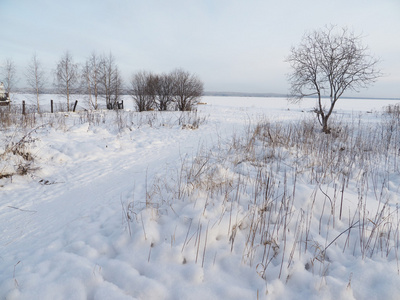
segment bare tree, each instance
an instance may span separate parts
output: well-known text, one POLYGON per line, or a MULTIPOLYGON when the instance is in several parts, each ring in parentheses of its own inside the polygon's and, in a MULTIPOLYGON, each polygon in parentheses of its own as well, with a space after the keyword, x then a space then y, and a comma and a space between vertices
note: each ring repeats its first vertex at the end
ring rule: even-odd
POLYGON ((42 65, 38 58, 36 53, 34 53, 31 59, 31 61, 27 68, 26 73, 27 82, 34 92, 36 96, 37 102, 37 110, 40 114, 40 110, 39 95, 43 93, 43 91, 45 84, 45 73, 42 67, 42 65))
POLYGON ((92 94, 93 89, 92 85, 91 76, 91 69, 88 59, 82 67, 81 74, 81 81, 82 89, 85 90, 86 90, 86 95, 87 93, 89 107, 92 108, 96 109, 96 105, 97 104, 93 103, 92 94))
POLYGON ((98 100, 100 80, 100 59, 94 51, 86 61, 82 71, 82 84, 85 88, 89 97, 90 106, 97 110, 98 106, 98 100))
POLYGON ((114 57, 111 53, 107 56, 103 56, 100 63, 100 78, 99 82, 101 87, 101 92, 104 96, 106 100, 106 104, 108 109, 112 109, 119 100, 121 95, 122 85, 122 80, 119 69, 115 61, 114 57))
POLYGON ((13 90, 16 79, 16 68, 14 63, 12 59, 11 58, 7 58, 4 62, 4 66, 2 72, 3 82, 5 85, 5 89, 9 96, 12 90, 13 90))
POLYGON ((193 109, 194 105, 196 105, 200 99, 203 93, 204 89, 203 83, 196 75, 192 75, 188 72, 181 69, 176 69, 171 73, 174 83, 174 101, 176 102, 176 106, 177 110, 184 111, 188 111, 193 109))
POLYGON ((70 94, 75 92, 77 87, 79 77, 78 68, 78 64, 74 63, 73 59, 70 53, 67 51, 61 58, 57 65, 56 72, 55 71, 56 79, 56 85, 58 92, 66 97, 67 101, 67 110, 70 111, 70 94))
POLYGON ((169 105, 173 102, 174 92, 174 81, 172 75, 168 74, 164 74, 157 76, 157 78, 156 83, 154 87, 156 96, 156 103, 158 110, 163 111, 169 110, 168 109, 169 105))
POLYGON ((157 105, 156 101, 157 99, 157 92, 160 82, 160 76, 156 74, 150 73, 149 72, 147 77, 146 84, 146 90, 147 96, 149 100, 148 102, 150 103, 150 109, 155 109, 157 105))
POLYGON ((155 75, 145 71, 140 71, 132 76, 131 83, 131 94, 135 104, 137 111, 141 112, 142 111, 146 111, 150 110, 154 108, 155 100, 155 93, 154 89, 155 75))
POLYGON ((123 82, 120 71, 117 65, 116 65, 114 70, 114 74, 112 82, 112 86, 111 101, 113 104, 113 108, 117 108, 120 107, 115 105, 119 103, 122 94, 123 82))
POLYGON ((345 91, 350 90, 357 91, 361 88, 365 88, 377 80, 381 75, 380 71, 376 69, 378 60, 369 54, 368 47, 362 45, 360 36, 358 36, 344 28, 337 30, 336 27, 331 25, 321 30, 317 30, 304 35, 302 41, 298 47, 292 47, 291 53, 286 60, 294 70, 288 77, 291 88, 290 100, 295 101, 299 101, 308 96, 317 96, 317 106, 315 109, 318 119, 325 133, 329 133, 328 120, 334 109, 335 104, 345 91), (330 100, 325 107, 324 96, 330 100))

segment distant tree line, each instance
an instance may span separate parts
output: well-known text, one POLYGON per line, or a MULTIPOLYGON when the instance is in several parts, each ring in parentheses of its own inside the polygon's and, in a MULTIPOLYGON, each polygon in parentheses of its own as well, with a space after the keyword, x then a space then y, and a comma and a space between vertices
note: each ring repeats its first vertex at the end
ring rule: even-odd
MULTIPOLYGON (((75 62, 70 52, 66 51, 59 59, 53 72, 53 84, 55 91, 65 97, 68 111, 70 107, 70 98, 72 94, 81 93, 86 95, 90 109, 99 109, 101 101, 105 101, 105 105, 109 109, 117 108, 124 92, 132 96, 137 111, 158 110, 162 111, 171 110, 178 110, 183 111, 192 110, 198 102, 204 91, 204 84, 197 76, 182 69, 177 69, 167 74, 156 74, 146 71, 140 71, 132 75, 130 82, 125 86, 115 58, 111 53, 107 55, 100 55, 93 52, 82 65, 75 62)), ((37 101, 37 111, 40 112, 40 95, 44 93, 48 80, 41 62, 35 52, 27 66, 24 74, 28 87, 28 93, 35 94, 37 101)), ((14 90, 16 80, 16 68, 12 59, 6 59, 0 71, 0 75, 8 94, 14 90)))

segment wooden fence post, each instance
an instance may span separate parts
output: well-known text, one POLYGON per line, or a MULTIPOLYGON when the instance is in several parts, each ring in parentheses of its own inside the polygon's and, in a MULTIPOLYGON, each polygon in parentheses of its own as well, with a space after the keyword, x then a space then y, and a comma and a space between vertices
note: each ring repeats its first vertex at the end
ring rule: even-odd
POLYGON ((79 100, 76 100, 73 108, 73 112, 75 112, 78 101, 79 100))
POLYGON ((23 100, 22 103, 22 114, 25 115, 26 114, 25 105, 25 100, 23 100))
POLYGON ((53 100, 51 100, 51 113, 53 113, 53 100))

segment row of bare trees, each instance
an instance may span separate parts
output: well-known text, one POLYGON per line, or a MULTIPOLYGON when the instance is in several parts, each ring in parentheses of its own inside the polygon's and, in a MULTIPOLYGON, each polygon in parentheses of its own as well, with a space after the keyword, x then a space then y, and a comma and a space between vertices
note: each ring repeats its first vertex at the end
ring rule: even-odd
MULTIPOLYGON (((60 58, 53 73, 54 77, 53 83, 57 93, 63 95, 66 99, 68 110, 70 109, 70 100, 71 94, 80 92, 88 95, 90 109, 97 109, 99 106, 99 98, 105 99, 107 107, 111 109, 120 99, 123 84, 121 74, 117 65, 114 57, 111 53, 108 55, 99 55, 93 52, 83 65, 81 65, 75 62, 70 52, 66 51, 60 58)), ((37 105, 37 111, 40 112, 40 95, 44 93, 48 82, 44 67, 36 53, 34 53, 24 73, 30 93, 35 94, 37 105)), ((7 94, 13 91, 16 80, 16 68, 12 59, 6 59, 0 73, 5 85, 7 94)))
POLYGON ((133 75, 131 81, 131 94, 138 111, 158 110, 161 111, 169 110, 190 111, 198 102, 204 91, 204 86, 202 81, 197 76, 182 69, 178 69, 166 74, 155 74, 145 71, 141 71, 133 75))
MULTIPOLYGON (((37 111, 40 112, 39 95, 43 93, 46 81, 45 73, 41 63, 38 58, 37 54, 34 53, 26 69, 25 75, 30 92, 36 95, 37 101, 37 111)), ((10 95, 11 92, 14 91, 15 83, 18 80, 16 76, 16 67, 14 62, 11 58, 7 58, 4 62, 3 67, 0 71, 1 77, 6 89, 6 92, 10 95)))
POLYGON ((66 52, 59 61, 56 68, 55 77, 55 82, 58 92, 66 97, 67 101, 67 107, 70 108, 70 94, 75 92, 78 88, 88 95, 90 108, 97 109, 99 106, 99 97, 104 98, 108 109, 112 109, 120 99, 123 85, 121 74, 114 57, 112 54, 101 56, 93 52, 83 65, 82 67, 75 63, 70 53, 66 52))
MULTIPOLYGON (((93 52, 82 65, 75 62, 70 52, 66 51, 60 58, 53 73, 55 91, 66 98, 67 109, 70 110, 70 96, 78 92, 87 95, 89 109, 98 109, 101 101, 105 101, 107 109, 117 108, 123 92, 123 80, 115 58, 111 53, 107 55, 100 55, 93 52)), ((129 87, 124 88, 131 94, 138 111, 155 110, 179 110, 183 111, 192 110, 194 105, 198 102, 204 90, 203 83, 197 76, 181 69, 177 69, 167 74, 155 74, 145 71, 141 71, 133 75, 129 87)), ((48 80, 41 62, 35 52, 26 68, 25 77, 29 88, 29 92, 35 95, 37 103, 37 111, 40 112, 40 95, 44 93, 48 80)), ((14 87, 16 70, 14 62, 8 58, 1 73, 7 92, 10 93, 14 87)))

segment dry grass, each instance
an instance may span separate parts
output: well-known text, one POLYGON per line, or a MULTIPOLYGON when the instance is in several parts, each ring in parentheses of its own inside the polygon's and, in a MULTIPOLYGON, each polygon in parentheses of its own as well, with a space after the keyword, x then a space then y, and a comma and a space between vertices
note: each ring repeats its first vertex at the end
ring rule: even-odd
POLYGON ((399 190, 392 190, 400 175, 400 170, 397 158, 400 146, 400 120, 393 112, 384 112, 381 117, 376 116, 375 120, 365 122, 358 116, 346 121, 332 120, 335 130, 329 135, 320 132, 319 125, 313 120, 306 119, 296 122, 272 122, 265 119, 254 126, 248 126, 243 135, 235 135, 229 144, 220 144, 212 150, 200 149, 198 155, 192 159, 185 157, 174 178, 166 180, 161 177, 154 180, 147 195, 153 209, 175 211, 183 202, 193 206, 193 210, 198 212, 197 224, 191 221, 182 240, 182 251, 189 257, 192 250, 195 263, 206 264, 205 257, 209 248, 210 236, 219 236, 221 231, 226 231, 224 239, 232 252, 241 252, 243 263, 253 266, 261 277, 269 280, 267 268, 280 269, 273 276, 290 280, 291 268, 295 261, 303 261, 307 270, 324 277, 331 263, 329 251, 337 251, 364 259, 378 256, 399 262, 400 228, 399 209, 392 200, 399 190))
POLYGON ((34 162, 34 155, 30 150, 30 146, 39 136, 35 134, 36 130, 42 127, 53 128, 61 132, 65 132, 75 125, 88 124, 89 128, 105 126, 108 130, 122 132, 126 130, 132 131, 134 129, 148 126, 154 128, 167 127, 174 128, 178 127, 184 129, 196 129, 207 121, 207 117, 199 116, 196 111, 178 112, 137 112, 126 110, 82 110, 75 112, 64 112, 66 107, 55 104, 55 110, 59 112, 51 113, 36 113, 36 106, 27 106, 24 115, 20 106, 16 105, 12 105, 7 107, 0 107, 0 129, 2 139, 0 142, 0 178, 9 178, 15 175, 25 175, 30 173, 36 169, 34 162))

